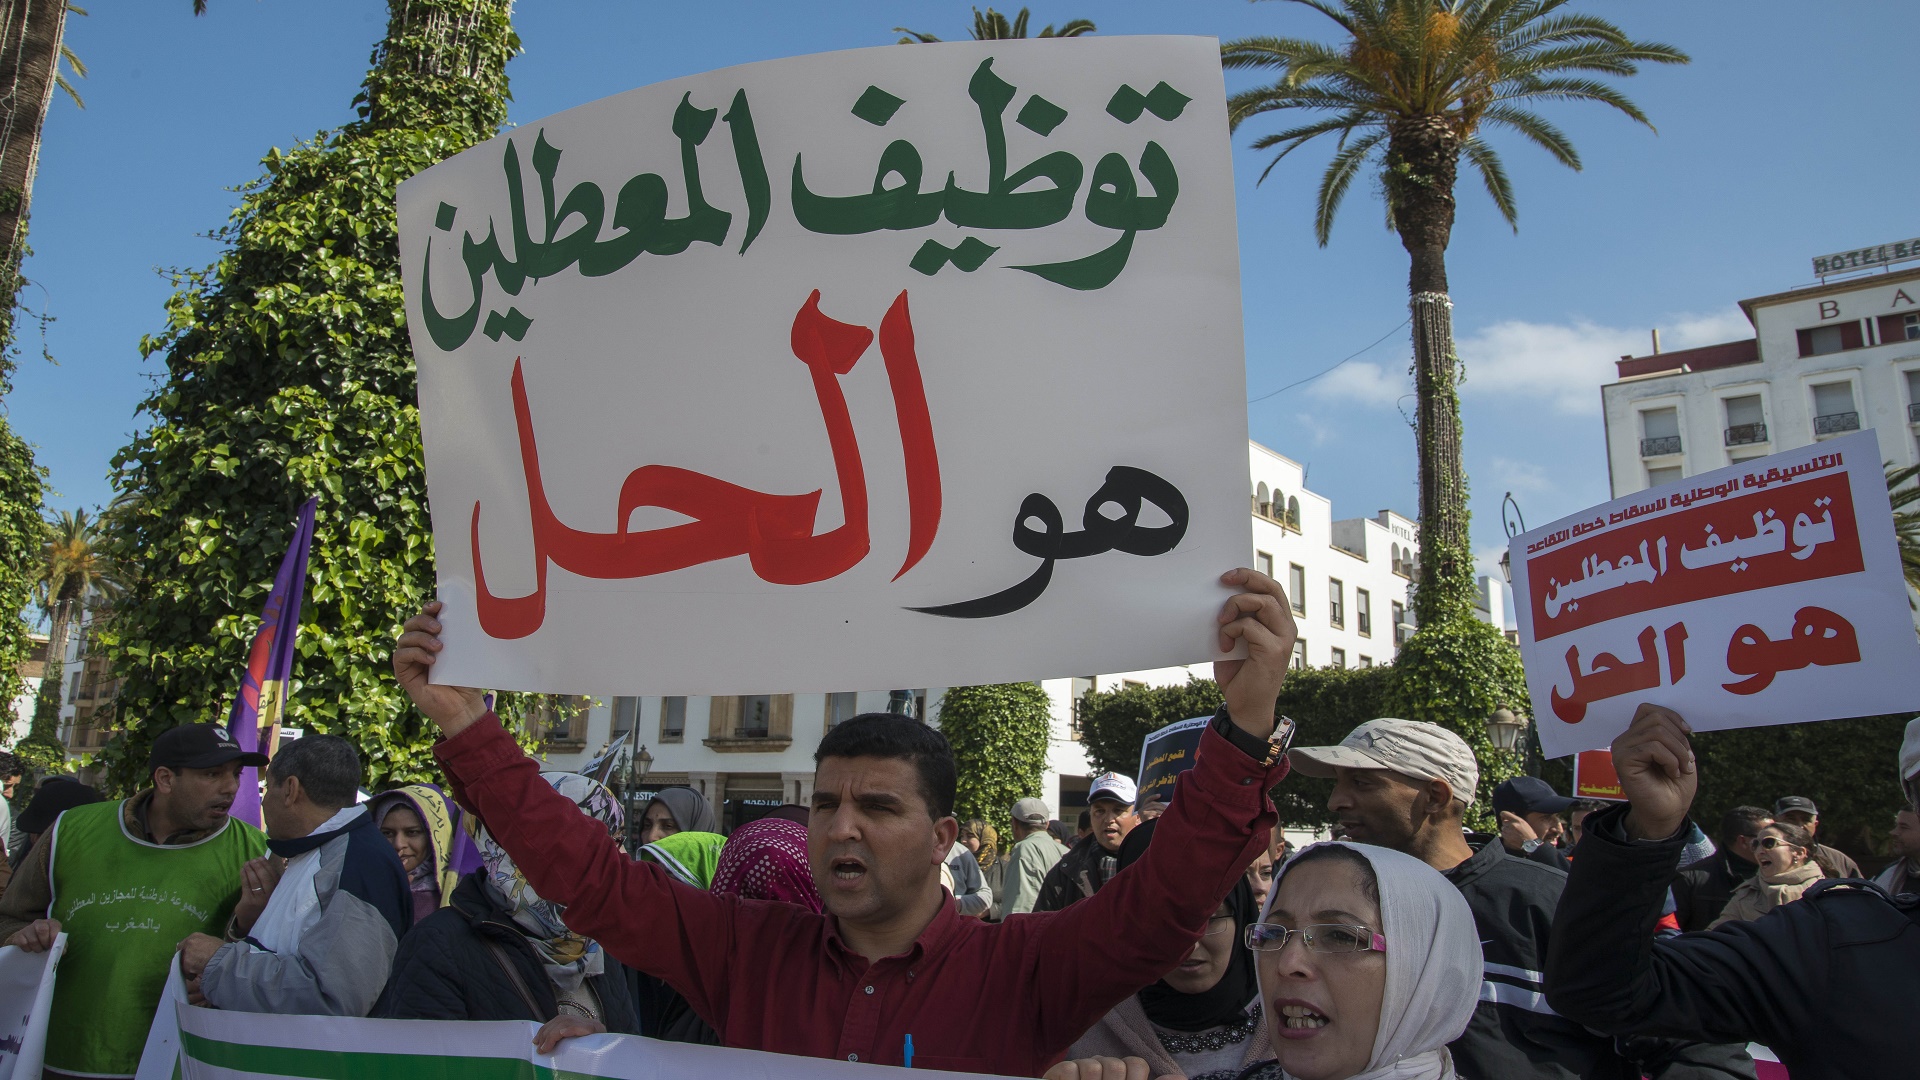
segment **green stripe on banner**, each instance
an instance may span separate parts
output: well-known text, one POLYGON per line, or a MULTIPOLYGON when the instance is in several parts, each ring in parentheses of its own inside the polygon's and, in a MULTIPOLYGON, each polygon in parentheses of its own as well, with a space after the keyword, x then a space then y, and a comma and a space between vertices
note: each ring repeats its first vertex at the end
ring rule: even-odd
POLYGON ((608 1080, 591 1074, 556 1070, 520 1059, 315 1050, 254 1045, 215 1040, 182 1030, 180 1034, 182 1055, 209 1066, 238 1072, 329 1080, 608 1080))

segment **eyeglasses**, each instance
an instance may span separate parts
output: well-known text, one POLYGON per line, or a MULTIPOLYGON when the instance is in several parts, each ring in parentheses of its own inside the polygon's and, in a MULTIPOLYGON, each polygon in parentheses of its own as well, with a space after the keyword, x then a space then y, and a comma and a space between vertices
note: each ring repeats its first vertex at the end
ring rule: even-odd
POLYGON ((1307 951, 1319 953, 1357 953, 1371 951, 1386 952, 1386 944, 1383 936, 1364 926, 1343 924, 1314 924, 1295 929, 1289 929, 1278 924, 1262 922, 1249 925, 1245 933, 1245 945, 1254 952, 1279 952, 1293 935, 1299 935, 1307 951))
POLYGON ((1236 922, 1235 918, 1232 914, 1216 915, 1210 919, 1203 936, 1212 937, 1231 932, 1236 922))
POLYGON ((1796 847, 1787 841, 1777 837, 1767 836, 1759 838, 1756 842, 1757 846, 1764 849, 1772 849, 1776 847, 1796 847))

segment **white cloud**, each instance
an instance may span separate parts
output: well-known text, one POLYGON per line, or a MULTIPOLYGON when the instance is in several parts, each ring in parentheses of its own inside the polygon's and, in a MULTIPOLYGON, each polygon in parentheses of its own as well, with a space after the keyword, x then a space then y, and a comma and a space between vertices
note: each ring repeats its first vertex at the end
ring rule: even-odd
POLYGON ((1390 370, 1380 365, 1363 361, 1351 361, 1335 368, 1309 385, 1308 390, 1314 396, 1323 400, 1346 401, 1373 407, 1392 407, 1404 396, 1412 392, 1411 382, 1404 370, 1390 370))
POLYGON ((1339 433, 1339 429, 1318 416, 1308 413, 1295 413, 1294 421, 1298 428, 1307 435, 1311 444, 1316 447, 1324 446, 1339 433))
POLYGON ((1490 463, 1493 478, 1497 485, 1508 491, 1526 492, 1547 490, 1555 486, 1544 467, 1538 463, 1518 460, 1502 456, 1495 456, 1490 463))
MULTIPOLYGON (((1614 364, 1622 355, 1644 355, 1652 350, 1648 330, 1603 326, 1584 319, 1566 323, 1539 323, 1513 319, 1493 324, 1459 339, 1456 346, 1468 373, 1464 393, 1498 395, 1543 400, 1558 412, 1590 416, 1600 411, 1600 386, 1618 379, 1614 364)), ((1710 314, 1673 316, 1658 320, 1664 350, 1683 349, 1752 337, 1752 327, 1737 309, 1710 314)))

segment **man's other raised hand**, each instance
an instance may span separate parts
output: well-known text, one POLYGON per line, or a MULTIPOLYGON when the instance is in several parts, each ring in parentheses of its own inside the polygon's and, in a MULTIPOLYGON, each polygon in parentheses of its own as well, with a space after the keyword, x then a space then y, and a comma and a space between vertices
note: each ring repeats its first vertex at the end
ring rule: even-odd
POLYGON ((438 635, 443 627, 437 617, 444 605, 436 600, 428 603, 420 613, 406 622, 393 652, 393 665, 396 678, 420 711, 449 737, 454 736, 485 715, 486 709, 481 690, 436 684, 429 682, 430 670, 444 647, 438 635))
POLYGON ((1641 703, 1630 726, 1612 745, 1612 760, 1630 808, 1624 825, 1634 839, 1665 840, 1675 836, 1686 819, 1697 790, 1698 777, 1689 739, 1691 729, 1679 715, 1658 705, 1641 703))

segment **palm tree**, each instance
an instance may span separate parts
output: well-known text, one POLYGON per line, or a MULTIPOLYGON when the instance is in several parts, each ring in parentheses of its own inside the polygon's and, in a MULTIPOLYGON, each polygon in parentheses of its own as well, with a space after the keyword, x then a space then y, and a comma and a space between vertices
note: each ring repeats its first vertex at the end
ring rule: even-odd
MULTIPOLYGON (((990 7, 983 13, 977 8, 973 9, 972 39, 980 40, 1026 39, 1030 11, 1023 7, 1011 21, 1004 15, 990 7)), ((1050 24, 1042 29, 1036 36, 1040 38, 1075 37, 1095 32, 1095 23, 1086 19, 1074 19, 1057 28, 1050 24)), ((894 31, 905 35, 898 43, 933 43, 941 40, 938 36, 895 26, 894 31)))
POLYGON ((101 550, 101 535, 85 510, 59 512, 56 518, 47 522, 42 564, 34 585, 34 603, 50 621, 47 658, 28 741, 58 747, 57 727, 62 677, 61 669, 71 628, 82 620, 89 604, 114 594, 119 588, 112 560, 101 550))
POLYGON ((1685 64, 1690 58, 1670 45, 1630 40, 1616 25, 1597 17, 1561 12, 1570 0, 1295 0, 1334 21, 1345 39, 1336 44, 1277 37, 1244 38, 1223 44, 1223 66, 1276 72, 1275 82, 1235 94, 1228 103, 1232 127, 1266 113, 1305 109, 1310 121, 1257 139, 1254 150, 1278 149, 1260 179, 1292 151, 1322 135, 1336 135, 1335 155, 1320 179, 1314 222, 1316 239, 1324 247, 1343 198, 1362 171, 1374 171, 1384 195, 1388 222, 1410 256, 1409 285, 1416 389, 1421 538, 1417 617, 1422 626, 1470 612, 1474 588, 1445 254, 1454 220, 1456 175, 1462 159, 1477 172, 1502 216, 1518 229, 1513 191, 1501 161, 1484 136, 1497 129, 1533 142, 1569 168, 1580 169, 1580 157, 1566 135, 1530 107, 1548 101, 1591 101, 1608 106, 1651 128, 1645 113, 1599 75, 1635 75, 1640 63, 1685 64))
POLYGON ((1920 591, 1920 485, 1912 483, 1920 474, 1920 465, 1896 468, 1886 463, 1886 480, 1892 509, 1898 548, 1904 577, 1910 589, 1910 606, 1914 605, 1913 592, 1920 591))

